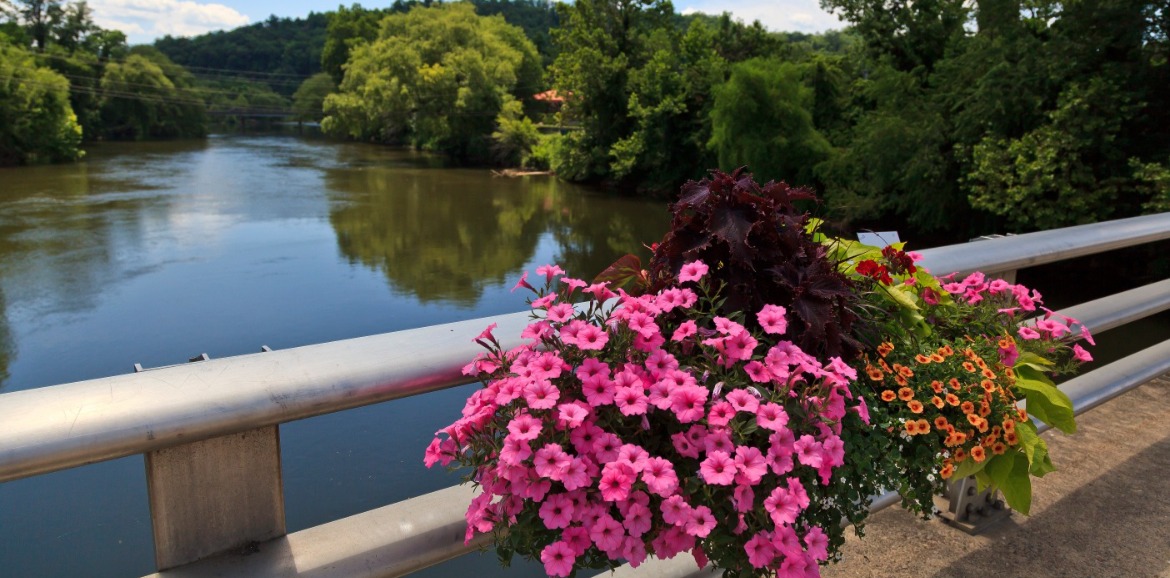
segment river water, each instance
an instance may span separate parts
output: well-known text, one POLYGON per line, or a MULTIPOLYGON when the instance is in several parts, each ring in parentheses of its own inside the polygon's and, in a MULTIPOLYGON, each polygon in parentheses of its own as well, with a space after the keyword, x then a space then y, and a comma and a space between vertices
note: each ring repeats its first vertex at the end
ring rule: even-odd
MULTIPOLYGON (((670 220, 664 204, 606 196, 547 177, 493 178, 487 170, 447 169, 437 157, 389 148, 286 137, 217 136, 201 141, 99 145, 80 164, 0 169, 0 393, 125 373, 136 363, 149 367, 178 363, 205 352, 213 358, 336 340, 522 310, 523 294, 509 291, 523 270, 556 261, 575 275, 591 277, 621 255, 660 239, 670 220)), ((422 452, 434 431, 453 420, 470 389, 464 388, 285 424, 281 434, 288 530, 295 531, 457 483, 455 474, 422 467, 422 452)), ((139 576, 153 571, 153 553, 142 457, 136 456, 0 485, 0 576, 139 576)), ((475 565, 480 576, 502 574, 489 554, 457 565, 475 565)))

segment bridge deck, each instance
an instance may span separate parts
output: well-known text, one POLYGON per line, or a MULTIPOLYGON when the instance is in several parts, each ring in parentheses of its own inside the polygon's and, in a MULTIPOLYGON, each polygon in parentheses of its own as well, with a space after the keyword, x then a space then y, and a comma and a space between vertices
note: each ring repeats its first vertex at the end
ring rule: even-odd
POLYGON ((896 506, 871 516, 865 538, 849 537, 842 562, 824 569, 825 578, 1048 576, 1097 578, 1106 577, 1170 577, 1170 485, 1170 379, 1165 375, 1078 417, 1079 431, 1074 437, 1051 431, 1044 434, 1058 470, 1034 482, 1032 516, 1014 515, 973 538, 938 521, 922 521, 896 506))

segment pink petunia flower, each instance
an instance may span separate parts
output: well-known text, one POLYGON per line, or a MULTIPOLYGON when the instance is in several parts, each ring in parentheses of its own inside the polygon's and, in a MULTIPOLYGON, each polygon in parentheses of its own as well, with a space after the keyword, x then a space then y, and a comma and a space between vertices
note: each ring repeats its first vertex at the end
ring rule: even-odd
POLYGON ((546 283, 551 284, 553 280, 556 276, 565 274, 565 272, 560 266, 553 264, 536 267, 535 272, 538 275, 545 275, 546 279, 546 283))
POLYGON ((629 506, 623 516, 622 524, 630 536, 635 537, 639 537, 643 535, 651 529, 653 524, 652 513, 648 506, 638 503, 634 503, 629 506))
POLYGON ((684 264, 680 271, 679 278, 679 282, 683 283, 691 281, 699 281, 709 270, 708 266, 700 260, 684 264))
POLYGON ((705 403, 709 392, 706 388, 695 385, 690 385, 675 388, 670 394, 671 404, 671 409, 681 423, 690 423, 705 417, 705 403))
POLYGON ((636 474, 630 466, 621 463, 611 462, 604 467, 598 485, 602 499, 608 502, 615 502, 625 500, 628 496, 635 480, 636 474))
POLYGON ((720 451, 709 452, 707 457, 700 465, 700 474, 704 481, 712 485, 731 485, 734 480, 737 469, 735 463, 730 457, 728 453, 720 451))
POLYGON ((735 457, 734 461, 737 468, 737 481, 743 481, 750 485, 754 485, 760 482, 762 478, 767 472, 768 467, 765 458, 758 448, 743 446, 738 446, 735 451, 735 457))
POLYGON ((528 442, 511 435, 505 437, 503 447, 500 452, 500 462, 509 465, 520 465, 522 461, 534 455, 528 442))
POLYGON ((820 527, 812 526, 804 537, 804 541, 807 547, 806 553, 814 560, 819 562, 827 560, 828 538, 820 527))
POLYGON ((662 518, 665 523, 680 526, 685 525, 690 520, 692 509, 682 496, 678 495, 673 495, 664 500, 661 505, 662 514, 662 518))
POLYGON ((762 569, 771 565, 776 555, 776 551, 769 538, 763 533, 758 533, 751 539, 745 543, 744 548, 748 556, 749 563, 754 567, 758 569, 762 569))
POLYGON ((781 406, 775 403, 769 402, 758 406, 756 413, 757 424, 762 428, 778 432, 786 429, 789 420, 789 416, 781 406))
POLYGON ((801 464, 814 468, 819 468, 824 458, 821 446, 812 436, 807 434, 800 437, 794 444, 794 449, 797 457, 801 464))
POLYGON ((1092 356, 1084 349, 1078 344, 1074 344, 1072 348, 1073 357, 1079 361, 1084 362, 1089 362, 1093 360, 1092 356))
POLYGON ((560 396, 559 390, 548 381, 541 380, 533 382, 526 386, 524 392, 525 399, 529 406, 534 409, 549 409, 555 406, 560 396))
POLYGON ((773 376, 770 370, 764 365, 758 361, 753 360, 744 365, 744 369, 752 381, 758 383, 767 383, 772 381, 773 376))
POLYGON ((694 320, 689 320, 679 325, 672 335, 671 340, 677 342, 681 342, 697 333, 697 326, 694 320))
POLYGON ((515 292, 515 290, 521 288, 525 288, 534 292, 537 290, 527 282, 528 273, 526 270, 522 275, 520 279, 517 283, 511 290, 511 292, 515 292))
POLYGON ((642 478, 651 493, 664 497, 671 496, 678 486, 679 480, 670 461, 660 457, 650 457, 647 461, 641 473, 642 478))
POLYGON ((570 525, 574 509, 573 501, 564 494, 556 494, 548 496, 539 509, 539 515, 544 524, 547 529, 562 529, 566 528, 570 525))
POLYGON ((590 529, 590 537, 600 550, 606 551, 620 548, 625 538, 625 533, 621 524, 608 514, 602 514, 590 529))
POLYGON ((533 459, 533 465, 536 472, 540 477, 559 481, 563 476, 564 470, 569 466, 572 459, 562 448, 559 444, 549 443, 537 451, 533 459))
POLYGON ((591 324, 586 324, 584 327, 580 328, 576 334, 576 343, 577 347, 583 350, 599 350, 603 348, 608 341, 609 337, 608 333, 603 329, 591 324))
POLYGON ((614 402, 622 414, 627 416, 638 415, 645 415, 648 409, 648 403, 644 389, 640 386, 633 387, 617 387, 614 398, 614 402))
POLYGON ((691 516, 685 525, 685 531, 689 534, 701 538, 707 537, 715 526, 716 522, 711 510, 706 506, 699 506, 692 509, 691 516))
POLYGON ((563 323, 568 321, 574 317, 576 312, 572 305, 567 303, 559 303, 549 308, 547 312, 547 319, 554 322, 563 323))
POLYGON ((757 314, 757 319, 766 333, 778 335, 784 334, 787 328, 786 311, 784 307, 775 305, 767 304, 757 314))
POLYGON ((737 412, 741 411, 749 413, 755 413, 759 406, 759 400, 745 389, 735 389, 726 395, 727 400, 737 412))
POLYGON ((788 489, 778 487, 773 489, 769 495, 764 501, 764 506, 765 510, 770 516, 774 524, 778 526, 794 523, 802 509, 799 506, 796 500, 788 489))
POLYGON ((1017 330, 1020 337, 1026 340, 1033 340, 1038 339, 1042 336, 1038 332, 1028 327, 1021 327, 1017 330))
POLYGON ((732 405, 726 401, 721 401, 712 405, 708 413, 707 419, 709 425, 719 427, 726 426, 735 415, 736 411, 732 405))
POLYGON ((1079 329, 1082 340, 1083 339, 1091 345, 1096 345, 1096 344, 1087 326, 1082 324, 1079 329))
POLYGON ((590 486, 592 484, 592 480, 587 471, 586 462, 581 458, 577 457, 573 457, 561 475, 561 482, 567 491, 571 491, 590 486))
POLYGON ((542 425, 540 420, 526 413, 515 416, 509 423, 507 428, 512 435, 521 440, 531 440, 536 438, 542 432, 542 425))

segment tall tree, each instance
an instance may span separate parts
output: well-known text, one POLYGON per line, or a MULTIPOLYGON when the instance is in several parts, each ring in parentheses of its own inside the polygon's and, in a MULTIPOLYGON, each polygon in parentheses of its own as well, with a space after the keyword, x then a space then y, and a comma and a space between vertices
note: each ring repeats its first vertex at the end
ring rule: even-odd
POLYGON ((390 142, 408 142, 420 148, 445 152, 461 161, 481 161, 489 159, 495 119, 508 99, 528 99, 539 87, 541 72, 538 52, 519 28, 507 24, 501 17, 478 17, 470 4, 451 4, 412 8, 407 14, 391 14, 383 19, 377 41, 356 46, 346 66, 339 92, 326 98, 323 128, 328 132, 357 139, 390 142))
POLYGON ((76 159, 82 154, 78 147, 83 133, 69 104, 69 81, 55 72, 37 64, 34 56, 23 49, 0 41, 0 166, 76 159))
POLYGON ((572 180, 596 180, 609 175, 611 147, 630 136, 636 124, 629 111, 630 96, 629 71, 642 68, 651 56, 645 45, 647 39, 654 30, 672 29, 673 8, 668 0, 581 0, 570 4, 559 4, 561 26, 553 31, 553 41, 559 53, 551 68, 555 87, 566 99, 564 113, 579 121, 583 130, 569 135, 561 148, 563 152, 558 173, 572 180))

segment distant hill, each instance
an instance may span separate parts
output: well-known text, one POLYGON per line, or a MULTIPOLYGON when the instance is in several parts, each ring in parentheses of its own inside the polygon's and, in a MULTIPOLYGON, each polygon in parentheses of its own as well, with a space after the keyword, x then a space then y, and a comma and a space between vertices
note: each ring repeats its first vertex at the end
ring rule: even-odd
POLYGON ((303 79, 321 71, 321 54, 328 24, 328 16, 324 13, 310 13, 305 19, 279 18, 273 15, 265 21, 228 31, 218 31, 194 37, 178 37, 166 36, 157 40, 154 45, 158 50, 202 79, 238 80, 244 78, 261 81, 267 84, 276 92, 285 96, 293 94, 303 79))

